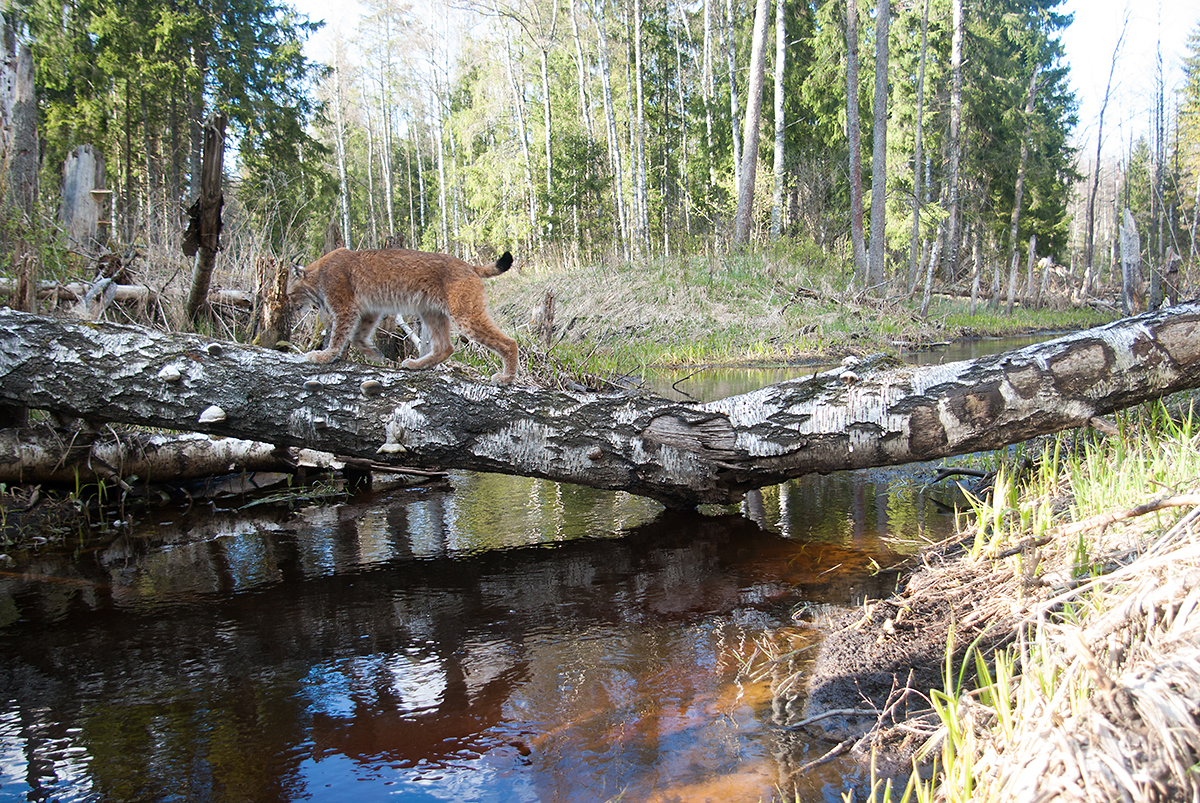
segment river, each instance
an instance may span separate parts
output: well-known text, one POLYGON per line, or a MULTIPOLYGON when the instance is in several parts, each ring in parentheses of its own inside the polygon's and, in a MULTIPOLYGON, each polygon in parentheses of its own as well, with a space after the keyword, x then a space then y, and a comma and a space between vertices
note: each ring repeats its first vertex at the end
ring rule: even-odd
MULTIPOLYGON (((925 488, 933 465, 805 477, 751 496, 743 506, 674 513, 642 498, 523 478, 455 473, 445 483, 416 487, 379 481, 372 490, 347 496, 333 483, 271 493, 190 488, 190 496, 140 510, 130 525, 108 521, 13 559, 0 576, 0 801, 770 801, 833 801, 865 782, 859 766, 835 760, 798 774, 795 770, 832 746, 790 728, 800 717, 793 690, 820 641, 826 612, 891 592, 896 577, 887 567, 952 529, 951 488, 925 488)), ((813 370, 809 368, 689 372, 655 377, 656 388, 710 399, 813 370)))

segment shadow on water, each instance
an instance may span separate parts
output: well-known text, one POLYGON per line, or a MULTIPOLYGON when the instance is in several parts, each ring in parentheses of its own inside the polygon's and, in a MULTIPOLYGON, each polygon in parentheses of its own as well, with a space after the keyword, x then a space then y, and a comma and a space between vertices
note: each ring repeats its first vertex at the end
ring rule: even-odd
POLYGON ((932 466, 805 477, 751 496, 739 511, 670 512, 645 499, 522 478, 457 473, 448 488, 381 488, 326 505, 247 505, 238 497, 185 510, 158 510, 120 537, 27 555, 0 577, 0 800, 85 801, 179 800, 268 801, 470 800, 474 801, 835 800, 863 780, 859 767, 834 761, 795 777, 792 770, 831 747, 788 728, 798 714, 780 694, 820 641, 823 612, 891 592, 896 577, 886 568, 927 539, 948 535, 953 522, 921 490, 932 466))

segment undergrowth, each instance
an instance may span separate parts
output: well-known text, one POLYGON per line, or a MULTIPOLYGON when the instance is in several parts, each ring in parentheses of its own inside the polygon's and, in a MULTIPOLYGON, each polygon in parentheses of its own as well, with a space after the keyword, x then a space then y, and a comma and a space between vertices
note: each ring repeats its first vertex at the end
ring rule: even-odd
POLYGON ((1200 694, 1200 670, 1193 665, 1200 650, 1200 593, 1190 579, 1200 565, 1200 434, 1190 395, 1133 408, 1117 416, 1118 434, 1112 437, 1066 434, 1045 440, 1031 472, 1013 460, 999 466, 989 495, 973 498, 969 522, 963 525, 970 561, 1016 561, 1015 587, 991 589, 991 597, 1026 610, 1013 645, 990 653, 971 648, 962 663, 955 663, 953 642, 946 646, 945 687, 929 692, 938 727, 914 761, 927 767, 913 773, 903 789, 874 776, 866 799, 875 803, 951 801, 1142 799, 1150 788, 1191 797, 1200 787, 1195 771, 1200 754, 1200 723, 1190 702, 1200 694), (1049 588, 1049 598, 1040 600, 1026 589, 1049 588))

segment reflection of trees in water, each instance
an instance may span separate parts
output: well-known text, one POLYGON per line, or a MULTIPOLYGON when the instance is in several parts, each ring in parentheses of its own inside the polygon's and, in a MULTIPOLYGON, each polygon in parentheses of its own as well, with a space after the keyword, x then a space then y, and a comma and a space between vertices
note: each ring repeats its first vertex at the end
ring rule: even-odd
MULTIPOLYGON (((156 549, 128 538, 86 563, 72 563, 73 583, 8 586, 23 621, 0 632, 0 718, 21 721, 17 736, 33 774, 57 771, 74 748, 87 750, 89 781, 114 798, 159 797, 182 784, 206 799, 289 799, 296 794, 306 760, 338 752, 360 762, 376 756, 403 766, 449 759, 462 748, 486 751, 504 720, 539 712, 563 727, 554 749, 566 751, 610 745, 615 761, 638 765, 663 749, 681 750, 705 731, 702 711, 719 719, 733 709, 696 684, 694 676, 738 653, 720 638, 687 629, 742 608, 769 607, 802 587, 810 595, 847 601, 888 580, 869 577, 868 557, 832 543, 798 543, 769 534, 742 517, 668 513, 615 539, 580 539, 554 544, 451 555, 455 528, 485 497, 418 491, 390 506, 354 502, 307 512, 303 519, 271 512, 255 532, 156 549)), ((598 518, 628 515, 624 501, 542 484, 524 486, 531 502, 515 520, 552 522, 558 509, 598 518)), ((181 538, 164 527, 164 542, 181 538)))
POLYGON ((338 661, 315 667, 306 680, 308 698, 313 699, 311 734, 314 759, 337 753, 362 762, 385 760, 397 767, 437 769, 466 751, 484 752, 495 746, 495 738, 488 739, 485 732, 503 722, 504 706, 515 688, 528 674, 524 660, 513 660, 514 644, 470 642, 448 652, 434 641, 428 654, 381 655, 338 661))

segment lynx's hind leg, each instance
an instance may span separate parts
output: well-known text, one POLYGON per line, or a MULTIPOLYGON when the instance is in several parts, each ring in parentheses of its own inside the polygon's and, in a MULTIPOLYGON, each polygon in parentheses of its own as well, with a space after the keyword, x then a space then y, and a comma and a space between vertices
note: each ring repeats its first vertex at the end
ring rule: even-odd
POLYGON ((516 375, 518 364, 518 347, 516 341, 504 334, 493 321, 485 309, 481 314, 469 319, 456 319, 455 322, 465 336, 496 353, 502 359, 502 370, 491 377, 494 384, 506 384, 512 382, 516 375))
POLYGON ((379 313, 371 314, 359 314, 352 340, 355 346, 370 359, 379 362, 383 362, 384 358, 373 344, 373 335, 381 317, 379 313))
POLYGON ((426 311, 421 314, 421 324, 423 331, 422 339, 424 342, 424 332, 428 331, 430 344, 428 352, 415 359, 411 358, 404 360, 401 364, 401 368, 412 369, 421 369, 437 365, 449 358, 454 350, 450 335, 450 320, 444 313, 437 311, 426 311))

